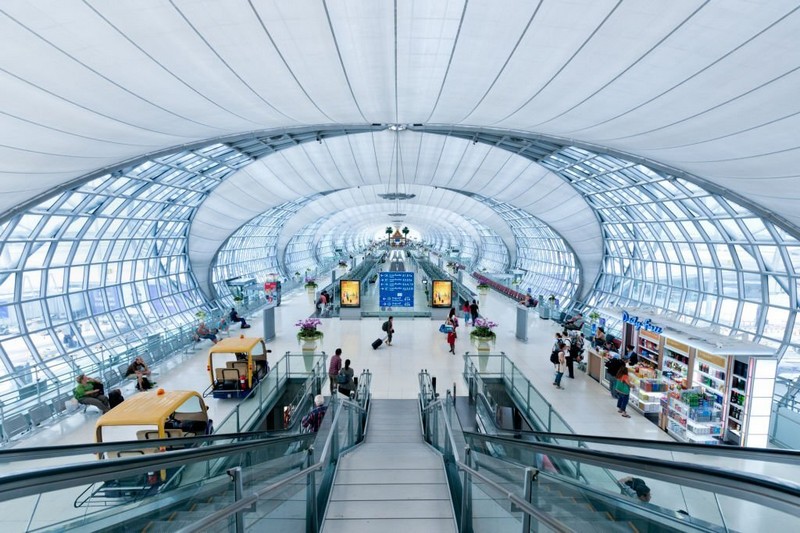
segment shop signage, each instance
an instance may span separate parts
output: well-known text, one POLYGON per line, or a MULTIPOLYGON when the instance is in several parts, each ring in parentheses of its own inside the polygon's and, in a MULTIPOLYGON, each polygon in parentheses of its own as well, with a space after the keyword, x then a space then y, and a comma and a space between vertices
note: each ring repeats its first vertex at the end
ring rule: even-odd
POLYGON ((659 334, 662 334, 663 328, 653 325, 650 319, 645 320, 644 322, 640 321, 638 316, 633 317, 629 315, 626 311, 623 311, 622 317, 622 321, 626 323, 634 325, 634 326, 637 331, 641 329, 659 334))

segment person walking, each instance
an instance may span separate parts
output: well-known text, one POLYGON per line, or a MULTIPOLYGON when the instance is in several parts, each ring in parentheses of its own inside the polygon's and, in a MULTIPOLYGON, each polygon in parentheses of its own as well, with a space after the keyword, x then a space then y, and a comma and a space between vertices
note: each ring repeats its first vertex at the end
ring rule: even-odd
POLYGON ((463 306, 462 304, 461 310, 463 313, 464 320, 465 324, 465 326, 469 324, 470 320, 470 306, 468 301, 464 301, 463 306))
POLYGON ((627 406, 630 394, 630 384, 627 367, 623 364, 616 376, 616 382, 615 386, 617 393, 617 408, 622 417, 629 418, 631 417, 626 411, 627 406))
POLYGON ((382 324, 382 330, 387 333, 387 339, 386 344, 391 347, 394 330, 393 327, 393 316, 389 316, 387 320, 382 324))
POLYGON ((557 389, 564 390, 564 387, 561 386, 561 381, 566 370, 566 361, 565 344, 561 342, 558 348, 558 362, 554 364, 555 368, 555 380, 553 384, 557 389))
POLYGON ((309 428, 311 432, 316 433, 318 431, 326 412, 327 407, 324 403, 324 397, 320 394, 314 398, 314 406, 308 414, 300 421, 303 428, 309 428))
POLYGON ((341 356, 342 352, 341 348, 337 348, 331 359, 328 372, 329 376, 329 382, 331 397, 335 394, 338 385, 337 378, 342 367, 342 361, 341 356))
POLYGON ((478 318, 479 314, 479 309, 478 304, 476 300, 473 300, 470 306, 470 310, 471 318, 473 326, 473 328, 475 324, 475 320, 478 318))
POLYGON ((350 367, 351 361, 347 358, 344 363, 344 367, 340 370, 337 377, 338 389, 339 392, 350 399, 351 393, 355 391, 354 370, 350 367))
POLYGON ((452 330, 447 333, 447 343, 449 344, 450 348, 449 353, 454 354, 455 354, 455 344, 456 338, 455 329, 452 330))
POLYGON ((625 362, 619 357, 612 356, 605 364, 606 372, 606 376, 609 382, 609 389, 613 398, 618 398, 618 394, 616 388, 616 377, 621 368, 625 368, 625 362))

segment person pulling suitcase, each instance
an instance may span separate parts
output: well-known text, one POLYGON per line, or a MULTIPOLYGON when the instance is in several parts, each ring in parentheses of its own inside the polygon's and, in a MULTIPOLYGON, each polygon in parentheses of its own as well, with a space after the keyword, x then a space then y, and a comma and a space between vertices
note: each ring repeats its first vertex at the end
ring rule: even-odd
MULTIPOLYGON (((386 342, 387 346, 391 346, 392 336, 394 332, 393 325, 393 317, 389 316, 387 320, 382 324, 382 329, 387 335, 386 342)), ((375 350, 379 348, 384 341, 383 338, 378 337, 372 344, 372 348, 375 350)))

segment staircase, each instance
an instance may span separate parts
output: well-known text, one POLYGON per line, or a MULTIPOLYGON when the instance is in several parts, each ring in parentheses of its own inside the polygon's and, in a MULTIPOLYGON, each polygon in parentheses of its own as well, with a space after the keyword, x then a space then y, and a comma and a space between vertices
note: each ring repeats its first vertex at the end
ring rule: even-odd
POLYGON ((422 439, 417 400, 372 400, 370 408, 370 420, 365 442, 354 451, 343 456, 339 461, 330 499, 321 528, 322 533, 357 533, 361 532, 402 533, 421 531, 434 531, 438 532, 457 531, 442 457, 426 445, 422 439))

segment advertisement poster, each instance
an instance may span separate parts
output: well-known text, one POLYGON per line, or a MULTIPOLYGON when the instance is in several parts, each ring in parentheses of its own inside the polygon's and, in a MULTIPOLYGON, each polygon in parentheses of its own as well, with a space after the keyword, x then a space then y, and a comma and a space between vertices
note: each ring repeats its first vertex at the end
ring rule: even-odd
POLYGON ((452 282, 449 280, 432 280, 432 306, 438 308, 448 308, 452 307, 452 282))
POLYGON ((360 307, 360 282, 357 280, 340 280, 340 303, 341 307, 360 307))

